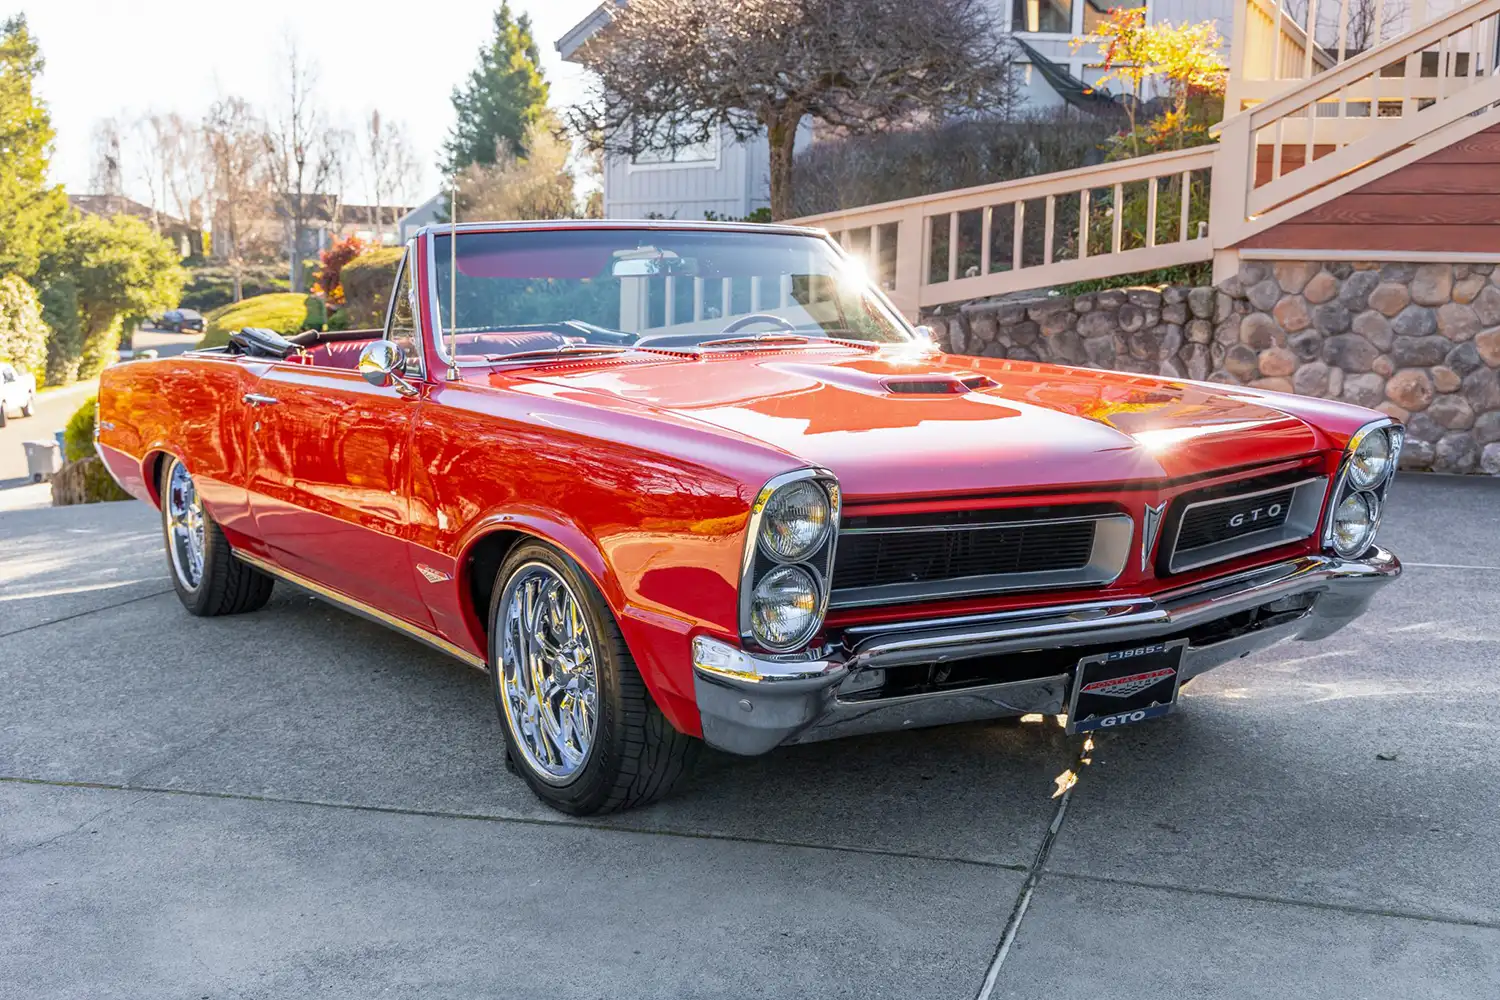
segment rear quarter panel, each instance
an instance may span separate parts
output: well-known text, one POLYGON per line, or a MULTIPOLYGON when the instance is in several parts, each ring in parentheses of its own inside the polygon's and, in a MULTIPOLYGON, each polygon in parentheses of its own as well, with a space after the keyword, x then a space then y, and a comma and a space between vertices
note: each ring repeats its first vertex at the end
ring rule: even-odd
POLYGON ((207 510, 224 529, 232 544, 255 548, 249 515, 246 479, 249 408, 242 401, 266 366, 227 356, 190 354, 166 359, 124 362, 105 369, 100 378, 98 440, 100 453, 124 488, 139 498, 155 505, 159 502, 154 476, 158 461, 167 454, 182 459, 194 477, 207 510))

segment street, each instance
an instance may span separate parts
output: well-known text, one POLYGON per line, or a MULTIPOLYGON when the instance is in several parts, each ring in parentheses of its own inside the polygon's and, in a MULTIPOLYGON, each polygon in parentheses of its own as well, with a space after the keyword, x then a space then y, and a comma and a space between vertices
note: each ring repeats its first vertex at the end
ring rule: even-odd
POLYGON ((1491 717, 1500 701, 1500 481, 1411 475, 1398 480, 1380 540, 1406 562, 1405 576, 1380 594, 1371 613, 1328 641, 1275 648, 1197 679, 1172 717, 1100 735, 1091 754, 1052 724, 972 725, 787 748, 753 760, 714 755, 679 795, 653 808, 582 822, 546 810, 504 766, 489 682, 482 674, 284 584, 259 614, 202 620, 184 614, 166 579, 155 511, 137 502, 0 514, 0 921, 0 997, 369 996, 1115 998, 1472 998, 1492 995, 1500 979, 1499 784, 1489 763, 1491 717), (1067 796, 1052 797, 1067 770, 1080 778, 1067 796))

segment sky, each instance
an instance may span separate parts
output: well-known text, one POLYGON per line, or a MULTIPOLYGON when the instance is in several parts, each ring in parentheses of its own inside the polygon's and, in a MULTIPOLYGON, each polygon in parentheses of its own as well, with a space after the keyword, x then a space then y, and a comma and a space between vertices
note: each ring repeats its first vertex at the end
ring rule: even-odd
MULTIPOLYGON (((329 4, 287 0, 0 0, 0 19, 18 10, 26 15, 47 64, 39 86, 57 133, 52 177, 73 193, 86 192, 91 170, 92 132, 98 119, 113 116, 125 123, 149 111, 199 116, 219 95, 239 95, 263 110, 271 105, 277 92, 277 56, 289 31, 319 66, 318 95, 331 120, 360 134, 362 121, 377 107, 386 120, 404 123, 421 164, 421 200, 437 190, 439 148, 453 120, 450 92, 476 64, 479 50, 491 35, 491 17, 500 0, 360 0, 329 4)), ((554 105, 563 106, 582 98, 585 86, 582 71, 560 61, 553 43, 597 6, 600 0, 510 0, 513 12, 530 14, 554 105)), ((125 176, 127 193, 144 194, 127 161, 125 176)), ((351 199, 368 197, 356 172, 351 199)))

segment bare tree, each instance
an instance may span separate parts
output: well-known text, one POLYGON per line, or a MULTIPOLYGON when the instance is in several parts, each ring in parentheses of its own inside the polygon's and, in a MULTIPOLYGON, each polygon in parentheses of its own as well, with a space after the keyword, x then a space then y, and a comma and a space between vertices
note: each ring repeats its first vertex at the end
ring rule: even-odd
POLYGON ((280 99, 264 135, 266 162, 287 230, 291 287, 295 292, 304 290, 302 256, 306 249, 302 245, 303 235, 321 202, 334 166, 325 118, 316 98, 317 70, 315 63, 303 58, 295 36, 286 37, 281 64, 283 88, 280 99))
POLYGON ((328 164, 325 198, 321 199, 326 211, 329 225, 335 233, 342 228, 344 210, 353 170, 351 162, 356 152, 354 134, 348 129, 333 127, 325 130, 321 139, 328 164))
POLYGON ((209 199, 214 176, 214 161, 208 134, 202 125, 193 123, 174 112, 164 117, 161 132, 165 177, 166 199, 175 215, 189 224, 189 253, 201 257, 204 253, 203 234, 208 225, 209 199))
POLYGON ((92 136, 93 148, 90 181, 90 193, 118 198, 123 195, 123 164, 121 130, 119 120, 113 117, 106 117, 95 121, 92 136))
POLYGON ((589 143, 613 153, 633 156, 649 150, 674 150, 714 140, 723 132, 741 140, 764 133, 769 142, 772 217, 787 218, 792 206, 792 160, 799 124, 807 117, 851 133, 879 131, 919 118, 962 112, 1008 111, 1016 96, 1009 44, 987 0, 633 0, 626 6, 605 5, 612 23, 587 44, 580 56, 600 80, 589 100, 568 113, 568 124, 589 143))
POLYGON ((242 280, 245 257, 253 241, 250 223, 264 212, 269 195, 265 162, 264 125, 255 115, 247 102, 240 98, 230 97, 214 102, 204 123, 203 134, 211 166, 213 213, 213 233, 216 249, 230 264, 234 287, 234 301, 243 298, 242 280))
POLYGON ((367 118, 361 153, 361 163, 367 188, 374 198, 376 243, 383 242, 385 224, 384 209, 398 204, 414 190, 419 180, 420 168, 402 124, 386 121, 377 109, 367 118))
POLYGON ((162 230, 162 216, 166 214, 169 165, 172 154, 168 137, 166 117, 151 111, 135 119, 130 128, 131 158, 136 165, 137 180, 143 185, 152 213, 152 228, 159 234, 162 230))

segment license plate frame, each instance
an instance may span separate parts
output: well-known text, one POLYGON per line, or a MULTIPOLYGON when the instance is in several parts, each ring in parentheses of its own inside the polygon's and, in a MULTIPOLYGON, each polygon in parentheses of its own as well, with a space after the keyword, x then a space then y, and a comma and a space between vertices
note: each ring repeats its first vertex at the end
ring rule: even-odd
POLYGON ((1117 728, 1169 714, 1175 707, 1181 683, 1181 668, 1188 641, 1184 638, 1160 643, 1146 643, 1123 649, 1088 655, 1080 659, 1075 669, 1065 731, 1070 734, 1117 728))

